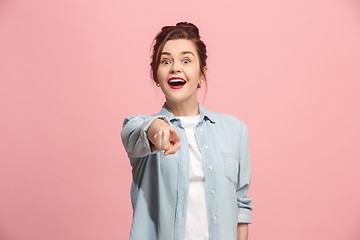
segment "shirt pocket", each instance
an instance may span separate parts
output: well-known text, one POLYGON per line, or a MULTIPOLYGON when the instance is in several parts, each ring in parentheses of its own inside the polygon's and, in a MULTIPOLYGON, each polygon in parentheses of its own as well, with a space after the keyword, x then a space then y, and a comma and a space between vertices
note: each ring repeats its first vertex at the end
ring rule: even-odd
POLYGON ((235 185, 237 184, 238 176, 239 165, 238 158, 238 154, 232 152, 228 152, 222 151, 222 154, 224 166, 224 173, 227 178, 235 185))

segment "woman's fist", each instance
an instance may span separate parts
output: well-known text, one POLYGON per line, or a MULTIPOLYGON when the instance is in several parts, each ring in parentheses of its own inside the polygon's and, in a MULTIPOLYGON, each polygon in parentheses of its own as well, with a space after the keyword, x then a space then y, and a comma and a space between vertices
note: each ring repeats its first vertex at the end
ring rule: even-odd
POLYGON ((174 128, 173 128, 167 123, 163 120, 159 119, 157 119, 153 121, 148 130, 148 134, 147 135, 149 140, 154 144, 155 148, 159 151, 165 150, 164 155, 174 154, 181 147, 180 140, 180 136, 174 128))

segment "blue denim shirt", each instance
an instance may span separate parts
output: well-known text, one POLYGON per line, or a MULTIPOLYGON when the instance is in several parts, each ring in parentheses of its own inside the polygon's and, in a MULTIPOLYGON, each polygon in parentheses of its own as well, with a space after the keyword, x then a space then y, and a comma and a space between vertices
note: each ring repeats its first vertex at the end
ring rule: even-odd
MULTIPOLYGON (((130 231, 130 239, 137 240, 184 240, 190 167, 189 150, 186 134, 181 122, 164 103, 160 112, 149 116, 145 115, 137 115, 125 118, 121 134, 122 141, 131 163, 133 179, 131 186, 131 198, 133 210, 133 219, 130 231), (164 156, 164 151, 157 151, 154 146, 147 138, 147 131, 152 122, 158 118, 162 118, 172 126, 179 134, 181 138, 181 147, 175 154, 164 156)), ((249 151, 248 130, 245 124, 237 117, 206 110, 199 102, 200 119, 195 129, 195 134, 204 162, 206 205, 210 239, 236 240, 238 223, 251 223, 251 217, 252 203, 247 194, 250 185, 251 171, 249 151)))

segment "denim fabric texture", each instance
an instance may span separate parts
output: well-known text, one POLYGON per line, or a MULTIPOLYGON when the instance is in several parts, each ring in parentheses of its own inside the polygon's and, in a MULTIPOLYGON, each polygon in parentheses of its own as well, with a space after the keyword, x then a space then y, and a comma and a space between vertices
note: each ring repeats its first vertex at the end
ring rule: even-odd
MULTIPOLYGON (((131 199, 133 210, 133 218, 130 233, 130 240, 184 240, 190 165, 188 144, 186 134, 181 122, 164 103, 160 112, 152 115, 135 115, 124 119, 121 137, 124 147, 128 155, 132 169, 131 199), (147 131, 152 122, 158 118, 162 118, 178 132, 181 138, 181 147, 175 154, 164 156, 164 151, 157 151, 154 146, 147 138, 147 131)), ((238 223, 251 223, 251 211, 253 207, 251 199, 246 195, 249 189, 251 177, 251 170, 249 150, 248 130, 244 122, 237 117, 207 110, 199 102, 200 119, 195 129, 195 134, 204 162, 204 168, 206 196, 206 205, 210 240, 236 240, 238 223)))

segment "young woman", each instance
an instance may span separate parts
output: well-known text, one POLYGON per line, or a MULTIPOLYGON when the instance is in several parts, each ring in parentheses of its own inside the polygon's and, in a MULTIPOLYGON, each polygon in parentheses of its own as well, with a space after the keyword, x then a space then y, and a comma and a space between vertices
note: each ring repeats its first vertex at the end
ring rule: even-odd
POLYGON ((173 26, 164 26, 155 39, 151 67, 153 80, 165 95, 166 101, 159 113, 151 115, 137 115, 125 118, 121 135, 122 141, 131 163, 133 178, 131 189, 131 198, 133 210, 133 219, 130 232, 130 239, 139 240, 205 239, 242 240, 248 238, 248 224, 251 220, 252 201, 247 195, 251 175, 247 126, 237 117, 207 110, 197 101, 197 91, 206 81, 206 47, 200 38, 198 28, 191 23, 181 22, 173 26))

